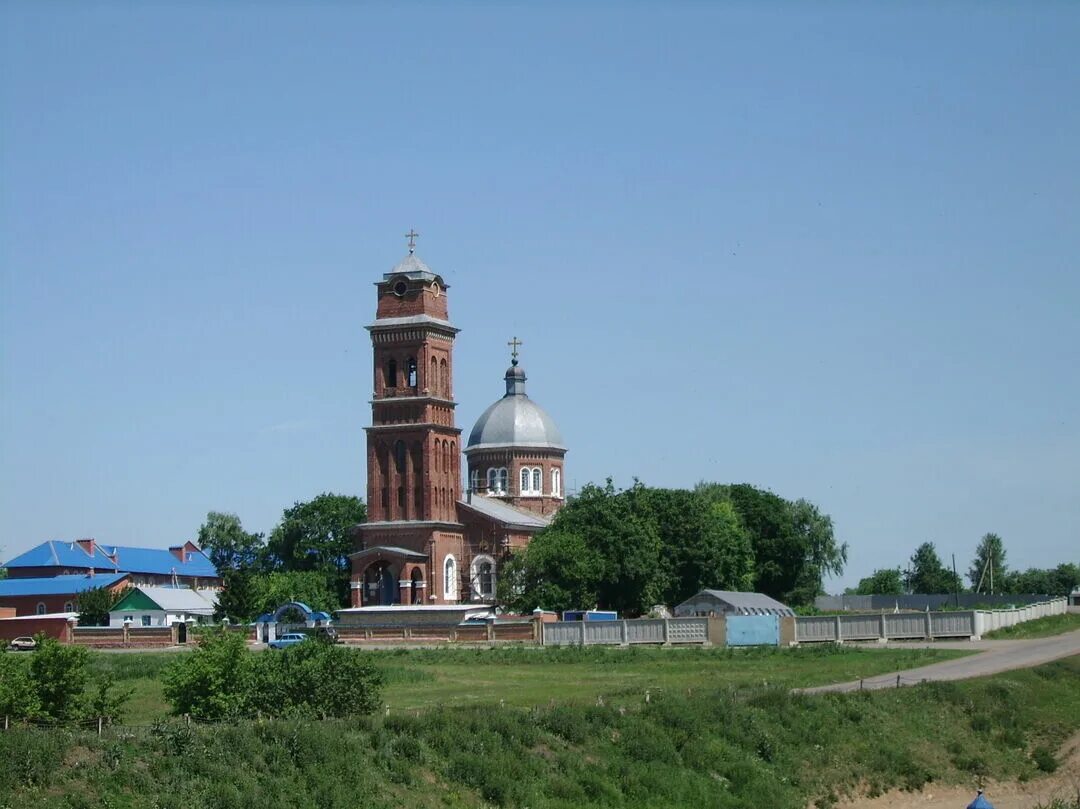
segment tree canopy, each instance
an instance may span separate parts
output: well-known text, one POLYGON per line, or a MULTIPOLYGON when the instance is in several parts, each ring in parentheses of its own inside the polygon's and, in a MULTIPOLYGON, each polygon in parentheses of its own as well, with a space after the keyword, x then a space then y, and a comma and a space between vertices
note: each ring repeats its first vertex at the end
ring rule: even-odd
POLYGON ((907 578, 907 587, 910 592, 921 594, 936 594, 957 592, 963 589, 958 577, 943 564, 932 542, 924 542, 916 550, 910 560, 910 567, 907 578))
POLYGON ((976 553, 968 572, 968 577, 975 592, 993 593, 1002 591, 1007 579, 1006 554, 1001 536, 991 533, 987 533, 982 537, 976 549, 976 553))
POLYGON ((904 593, 904 584, 902 572, 899 568, 882 568, 874 571, 871 575, 860 580, 858 584, 851 592, 857 595, 898 595, 904 593))
POLYGON ((263 552, 263 534, 245 532, 238 516, 230 513, 212 511, 207 514, 206 520, 199 530, 196 543, 208 556, 221 575, 230 570, 253 570, 261 564, 263 552))
POLYGON ((750 486, 700 485, 692 491, 649 487, 637 482, 627 490, 617 491, 609 480, 604 487, 588 484, 558 512, 553 522, 507 563, 500 581, 501 598, 515 608, 528 611, 537 606, 558 610, 598 606, 630 614, 645 613, 653 604, 677 604, 704 588, 740 590, 758 589, 783 599, 809 600, 820 593, 822 574, 842 571, 847 549, 834 541, 831 519, 805 500, 791 502, 750 486))
POLYGON ((271 534, 266 546, 266 558, 271 569, 294 572, 301 571, 318 572, 325 577, 329 588, 337 594, 338 601, 342 604, 347 603, 350 571, 349 555, 352 550, 352 532, 354 525, 366 521, 366 506, 358 497, 324 493, 307 502, 298 502, 284 511, 281 521, 271 534))

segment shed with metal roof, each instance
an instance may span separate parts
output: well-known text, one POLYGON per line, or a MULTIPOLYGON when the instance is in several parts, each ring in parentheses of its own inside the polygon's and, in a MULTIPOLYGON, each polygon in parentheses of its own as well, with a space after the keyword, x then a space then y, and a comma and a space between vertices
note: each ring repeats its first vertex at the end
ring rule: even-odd
POLYGON ((790 607, 762 593, 729 591, 705 589, 675 607, 674 612, 676 617, 735 615, 762 615, 793 616, 794 612, 790 607))

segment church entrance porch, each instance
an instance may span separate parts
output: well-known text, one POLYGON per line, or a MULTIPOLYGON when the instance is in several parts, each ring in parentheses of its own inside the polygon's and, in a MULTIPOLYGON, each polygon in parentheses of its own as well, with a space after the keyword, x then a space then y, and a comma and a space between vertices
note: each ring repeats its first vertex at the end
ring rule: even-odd
POLYGON ((403 605, 423 605, 427 596, 427 555, 404 548, 388 546, 378 546, 352 553, 352 607, 403 605))

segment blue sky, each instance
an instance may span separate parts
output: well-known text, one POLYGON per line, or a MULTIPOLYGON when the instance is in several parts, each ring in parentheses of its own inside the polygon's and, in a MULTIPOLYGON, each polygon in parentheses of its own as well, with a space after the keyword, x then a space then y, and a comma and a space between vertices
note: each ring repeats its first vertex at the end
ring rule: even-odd
POLYGON ((465 429, 501 391, 510 338, 519 335, 531 395, 554 416, 568 440, 567 480, 690 486, 700 480, 747 481, 820 504, 851 548, 848 572, 827 584, 834 591, 881 566, 899 565, 926 539, 964 568, 983 532, 1002 534, 1013 567, 1077 561, 1080 536, 1080 92, 1078 3, 787 3, 131 4, 6 2, 0 12, 0 557, 49 539, 94 536, 105 542, 162 546, 193 537, 208 510, 236 511, 249 529, 269 532, 285 507, 325 491, 364 494, 364 426, 370 422, 370 346, 363 326, 374 317, 374 281, 404 255, 407 229, 421 232, 417 253, 451 284, 459 426, 465 429))

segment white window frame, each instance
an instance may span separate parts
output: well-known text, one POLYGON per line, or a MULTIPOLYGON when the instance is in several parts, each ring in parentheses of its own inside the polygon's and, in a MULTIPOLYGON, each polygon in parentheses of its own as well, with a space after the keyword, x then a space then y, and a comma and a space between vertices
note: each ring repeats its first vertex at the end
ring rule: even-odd
POLYGON ((521 467, 519 471, 518 481, 519 485, 519 493, 523 495, 531 493, 531 488, 532 470, 528 467, 521 467))
POLYGON ((40 602, 36 605, 35 612, 36 615, 43 615, 47 614, 47 607, 44 602, 40 602))
POLYGON ((480 469, 473 469, 470 476, 471 484, 471 489, 474 493, 478 491, 480 487, 480 469))
POLYGON ((535 467, 531 470, 532 484, 532 490, 535 495, 539 496, 543 496, 543 472, 541 467, 535 467))
POLYGON ((449 554, 445 557, 443 565, 444 585, 444 600, 448 602, 457 601, 458 597, 459 583, 459 578, 457 560, 453 554, 449 554))
POLYGON ((488 599, 494 599, 497 586, 497 578, 495 561, 493 557, 489 555, 484 554, 474 557, 471 564, 470 577, 470 582, 472 593, 472 599, 476 601, 488 599), (481 592, 480 566, 485 563, 491 564, 491 592, 488 594, 481 592))
POLYGON ((561 469, 557 467, 551 468, 551 493, 553 497, 562 498, 561 479, 561 469))

